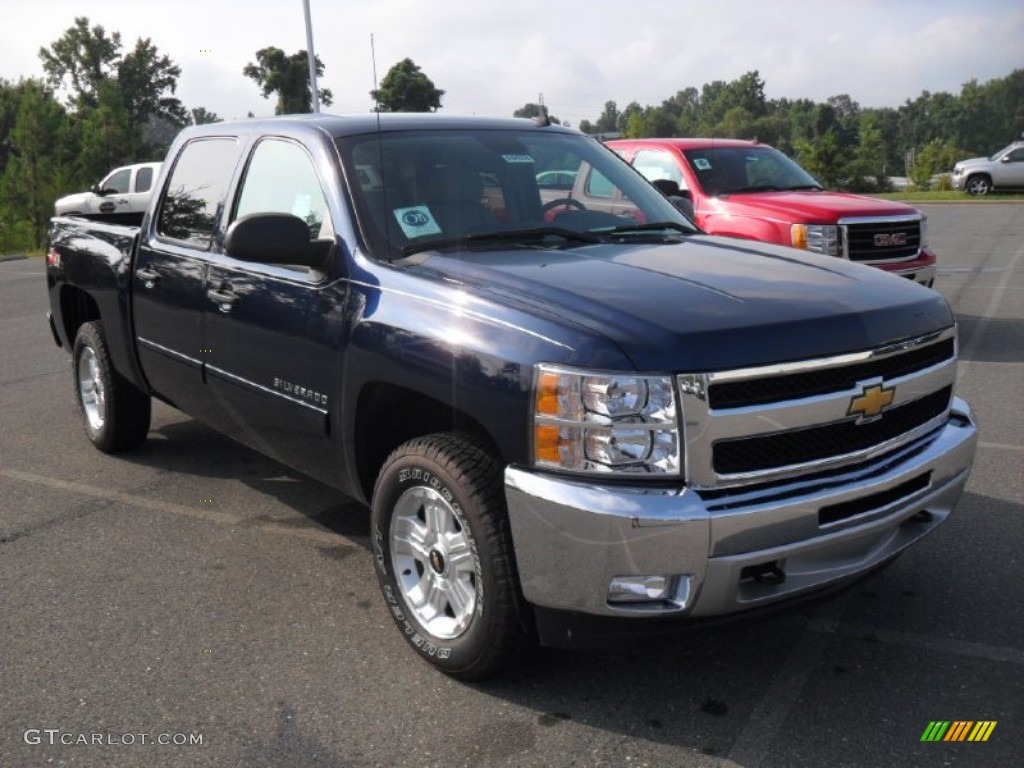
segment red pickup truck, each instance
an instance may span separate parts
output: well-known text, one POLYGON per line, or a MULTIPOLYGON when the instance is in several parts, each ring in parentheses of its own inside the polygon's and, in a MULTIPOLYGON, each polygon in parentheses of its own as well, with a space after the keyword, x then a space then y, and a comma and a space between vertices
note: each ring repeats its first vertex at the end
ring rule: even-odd
MULTIPOLYGON (((652 182, 691 201, 696 224, 708 233, 778 243, 873 265, 931 287, 934 281, 936 258, 926 243, 926 217, 919 211, 902 203, 824 190, 814 178, 787 156, 768 145, 742 140, 699 138, 612 140, 606 144, 652 182)), ((576 182, 583 192, 588 180, 579 177, 576 182)))

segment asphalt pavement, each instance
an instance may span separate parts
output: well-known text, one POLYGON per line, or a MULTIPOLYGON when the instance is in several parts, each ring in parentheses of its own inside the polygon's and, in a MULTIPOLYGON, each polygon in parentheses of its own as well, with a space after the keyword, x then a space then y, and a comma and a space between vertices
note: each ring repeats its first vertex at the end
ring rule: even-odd
POLYGON ((90 447, 74 410, 69 355, 55 347, 45 322, 44 264, 39 258, 0 262, 0 766, 545 766, 764 766, 1024 766, 1024 290, 1024 204, 924 205, 940 263, 937 288, 950 300, 961 326, 958 390, 973 405, 982 427, 977 462, 965 495, 951 520, 888 567, 831 600, 769 620, 597 652, 535 651, 504 680, 469 686, 442 676, 408 650, 379 598, 368 545, 368 511, 340 494, 228 440, 170 408, 157 404, 150 438, 140 452, 115 459, 90 447), (932 721, 996 722, 986 742, 924 742, 921 738, 932 721))

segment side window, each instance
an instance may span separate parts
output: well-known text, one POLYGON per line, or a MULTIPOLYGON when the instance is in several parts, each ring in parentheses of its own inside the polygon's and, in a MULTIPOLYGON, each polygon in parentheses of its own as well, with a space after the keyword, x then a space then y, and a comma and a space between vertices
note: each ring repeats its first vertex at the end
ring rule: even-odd
POLYGON ((676 182, 682 190, 686 188, 685 182, 677 165, 669 153, 659 150, 638 150, 632 164, 644 177, 653 182, 660 179, 668 179, 676 182))
POLYGON ((1024 148, 1019 148, 1010 152, 1007 156, 1009 162, 1019 162, 1024 161, 1024 148))
POLYGON ((303 219, 309 227, 311 239, 332 236, 326 200, 311 158, 301 146, 289 141, 278 139, 264 139, 257 144, 247 169, 232 220, 256 213, 288 213, 303 219))
POLYGON ((105 190, 111 190, 116 193, 123 194, 129 192, 130 176, 131 172, 130 169, 122 169, 110 175, 101 183, 101 188, 105 190))
POLYGON ((185 241, 203 248, 209 248, 212 235, 237 159, 237 144, 234 138, 195 139, 182 149, 167 184, 157 223, 157 233, 165 237, 185 241))
POLYGON ((149 191, 152 185, 153 177, 153 167, 144 167, 139 169, 136 175, 135 188, 135 192, 138 193, 149 191))
POLYGON ((596 170, 591 169, 587 178, 586 183, 585 191, 588 196, 604 198, 612 198, 614 193, 615 187, 605 176, 596 170))

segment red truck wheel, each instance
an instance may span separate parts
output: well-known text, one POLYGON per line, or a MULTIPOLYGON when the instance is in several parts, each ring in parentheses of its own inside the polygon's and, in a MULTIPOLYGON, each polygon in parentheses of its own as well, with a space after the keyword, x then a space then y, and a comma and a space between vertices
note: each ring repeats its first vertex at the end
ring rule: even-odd
POLYGON ((524 607, 515 568, 499 463, 466 436, 445 433, 410 440, 391 454, 378 477, 373 498, 373 546, 379 581, 388 609, 406 639, 424 659, 452 676, 466 680, 478 680, 495 673, 524 642, 527 632, 524 607))
POLYGON ((77 333, 72 354, 77 405, 82 417, 85 430, 91 442, 102 451, 112 453, 131 450, 138 447, 145 439, 149 429, 151 417, 151 399, 120 376, 111 365, 101 323, 97 321, 83 324, 77 333))

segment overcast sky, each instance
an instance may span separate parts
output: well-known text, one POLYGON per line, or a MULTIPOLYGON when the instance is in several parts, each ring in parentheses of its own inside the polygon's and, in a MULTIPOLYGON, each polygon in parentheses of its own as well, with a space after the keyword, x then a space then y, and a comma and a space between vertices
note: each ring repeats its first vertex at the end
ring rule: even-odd
MULTIPOLYGON (((733 80, 751 70, 759 70, 769 98, 808 98, 819 101, 844 92, 865 107, 896 106, 926 90, 958 93, 963 82, 1003 77, 1024 65, 1024 2, 1017 0, 585 0, 310 0, 316 52, 326 66, 321 84, 334 93, 333 113, 368 112, 373 81, 370 36, 374 35, 378 77, 404 57, 412 58, 445 94, 445 112, 505 116, 542 93, 552 114, 577 126, 581 119, 596 120, 606 100, 654 106, 680 89, 717 80, 733 80)), ((274 101, 261 98, 256 84, 241 74, 258 49, 273 45, 291 53, 307 47, 301 0, 0 0, 0 78, 43 75, 37 50, 55 41, 81 14, 110 31, 119 31, 126 51, 138 37, 148 37, 182 69, 177 95, 187 107, 202 106, 226 118, 273 114, 274 101)))

